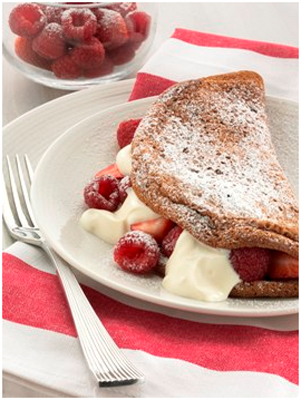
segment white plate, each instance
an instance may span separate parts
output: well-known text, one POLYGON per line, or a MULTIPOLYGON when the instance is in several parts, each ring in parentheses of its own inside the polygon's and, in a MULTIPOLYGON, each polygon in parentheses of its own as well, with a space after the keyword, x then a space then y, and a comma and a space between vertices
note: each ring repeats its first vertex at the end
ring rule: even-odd
MULTIPOLYGON (((270 316, 296 313, 298 309, 298 300, 251 300, 229 299, 223 302, 215 303, 202 302, 171 295, 162 289, 159 276, 138 276, 123 272, 113 262, 111 246, 83 230, 79 224, 79 217, 85 208, 82 195, 84 186, 97 171, 114 162, 118 148, 115 135, 118 123, 124 119, 142 117, 155 99, 145 99, 124 104, 104 111, 82 121, 71 128, 62 136, 55 141, 42 158, 37 168, 32 193, 33 206, 38 224, 49 242, 61 257, 84 274, 106 286, 131 296, 153 303, 182 310, 220 315, 243 316, 270 316)), ((268 98, 268 107, 272 128, 274 142, 284 168, 296 190, 298 182, 298 144, 298 108, 295 103, 277 99, 268 98)))

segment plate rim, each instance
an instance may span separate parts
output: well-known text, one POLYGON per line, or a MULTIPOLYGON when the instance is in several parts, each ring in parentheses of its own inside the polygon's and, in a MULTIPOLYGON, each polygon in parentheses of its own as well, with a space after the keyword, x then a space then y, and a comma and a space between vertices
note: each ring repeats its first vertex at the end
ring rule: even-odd
MULTIPOLYGON (((193 303, 188 306, 181 304, 182 297, 172 295, 172 300, 165 298, 161 301, 157 296, 145 293, 139 290, 125 289, 124 285, 118 283, 113 283, 105 279, 101 279, 91 271, 85 269, 70 256, 58 242, 54 242, 43 230, 43 233, 57 253, 68 263, 79 271, 93 280, 102 284, 116 291, 141 300, 155 304, 183 311, 202 313, 205 314, 234 317, 262 317, 288 315, 298 313, 298 303, 294 308, 281 310, 256 311, 247 309, 242 311, 240 307, 239 311, 233 310, 211 310, 207 305, 215 303, 199 302, 193 303), (204 303, 204 307, 200 306, 204 303)), ((32 194, 35 190, 36 184, 36 177, 39 173, 39 170, 43 167, 44 161, 60 141, 71 135, 73 130, 95 118, 101 119, 102 115, 108 114, 120 109, 130 109, 136 105, 150 104, 159 96, 154 96, 128 102, 121 103, 90 115, 71 126, 55 139, 41 157, 35 171, 35 177, 32 188, 32 194)), ((298 103, 292 100, 279 97, 270 96, 266 96, 266 100, 277 104, 285 103, 293 107, 298 111, 298 103)), ((292 299, 279 299, 279 301, 292 301, 292 299)), ((269 299, 274 301, 276 299, 269 299)), ((34 199, 33 193, 32 198, 34 199)))

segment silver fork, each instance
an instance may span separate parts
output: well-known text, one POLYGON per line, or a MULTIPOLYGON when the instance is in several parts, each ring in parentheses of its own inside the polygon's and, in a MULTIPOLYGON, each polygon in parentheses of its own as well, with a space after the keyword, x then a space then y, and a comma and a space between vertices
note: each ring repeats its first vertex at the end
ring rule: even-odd
POLYGON ((15 156, 17 174, 15 179, 10 159, 7 155, 7 166, 9 181, 7 185, 3 182, 3 218, 11 236, 16 240, 41 247, 49 256, 56 268, 57 273, 60 279, 68 301, 83 352, 90 369, 98 381, 99 386, 108 386, 127 385, 145 380, 143 376, 122 353, 108 333, 92 308, 71 270, 63 264, 55 253, 48 245, 35 222, 31 206, 29 192, 26 186, 30 186, 33 178, 33 171, 27 156, 24 156, 25 174, 18 155, 15 156))

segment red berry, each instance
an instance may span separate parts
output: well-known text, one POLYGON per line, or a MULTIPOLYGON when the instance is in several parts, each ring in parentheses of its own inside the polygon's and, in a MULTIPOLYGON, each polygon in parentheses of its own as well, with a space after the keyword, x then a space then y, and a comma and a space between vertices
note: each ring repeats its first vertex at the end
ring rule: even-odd
POLYGON ((120 14, 124 17, 129 13, 129 12, 134 11, 137 9, 137 4, 134 2, 123 2, 119 3, 115 3, 104 7, 106 8, 117 12, 120 14))
POLYGON ((95 78, 104 76, 108 75, 112 73, 114 68, 114 65, 111 60, 106 57, 105 58, 103 62, 99 67, 92 69, 88 69, 83 71, 83 76, 87 78, 95 78))
POLYGON ((109 49, 113 49, 122 46, 128 39, 127 27, 124 20, 120 14, 114 11, 106 9, 99 9, 94 12, 97 18, 97 29, 95 35, 101 42, 105 48, 109 49))
POLYGON ((114 164, 112 164, 105 168, 97 172, 94 177, 96 178, 105 175, 110 175, 118 179, 120 179, 124 177, 124 176, 119 170, 116 163, 114 164))
POLYGON ((100 67, 104 61, 105 55, 105 51, 103 46, 98 39, 94 37, 84 42, 77 45, 71 50, 70 54, 74 62, 80 67, 87 70, 90 69, 95 69, 100 67))
POLYGON ((39 6, 34 3, 23 3, 16 6, 11 12, 9 18, 9 25, 12 32, 20 36, 29 37, 33 37, 37 35, 45 26, 47 21, 46 17, 39 6))
POLYGON ((89 208, 93 208, 102 209, 110 211, 115 211, 118 207, 120 202, 119 199, 118 180, 114 177, 110 175, 102 175, 101 177, 95 178, 85 187, 84 191, 84 195, 85 201, 89 208))
POLYGON ((57 78, 64 79, 75 79, 81 76, 81 68, 76 65, 72 59, 69 54, 67 54, 54 61, 51 66, 51 68, 57 78))
POLYGON ((144 41, 148 37, 151 23, 151 18, 147 13, 140 11, 133 11, 126 15, 125 20, 127 27, 129 36, 129 40, 133 42, 140 42, 144 41))
POLYGON ((15 52, 18 57, 24 61, 28 63, 37 67, 49 70, 50 68, 51 62, 41 57, 33 51, 32 46, 32 40, 28 38, 24 37, 16 37, 15 42, 15 52))
POLYGON ((154 268, 158 262, 160 253, 159 248, 155 240, 149 235, 143 232, 133 231, 134 232, 129 232, 122 236, 114 248, 114 260, 123 270, 134 273, 141 274, 148 272, 154 268))
POLYGON ((141 121, 141 117, 140 119, 132 119, 124 121, 123 121, 118 125, 117 132, 117 139, 119 147, 122 148, 130 144, 131 143, 134 136, 135 132, 141 121))
POLYGON ((270 250, 262 248, 239 248, 230 251, 230 261, 233 267, 243 281, 248 282, 264 279, 267 273, 270 260, 270 250))
POLYGON ((299 274, 299 263, 298 259, 291 256, 283 252, 277 251, 271 251, 271 260, 268 271, 268 274, 271 279, 294 279, 298 278, 299 274))
POLYGON ((163 239, 162 242, 162 250, 163 254, 167 257, 170 257, 173 252, 177 241, 179 237, 183 230, 179 226, 175 226, 175 227, 171 229, 163 239))
POLYGON ((127 191, 126 191, 130 186, 131 188, 131 183, 130 178, 129 176, 125 176, 119 183, 119 194, 120 202, 123 203, 127 197, 127 191))
POLYGON ((160 217, 158 218, 157 218, 135 223, 130 226, 130 229, 134 231, 136 230, 138 231, 142 231, 151 235, 157 242, 161 243, 161 242, 166 235, 173 226, 175 224, 170 220, 163 218, 165 217, 160 217))
POLYGON ((72 41, 83 41, 92 38, 96 31, 97 27, 97 21, 96 17, 92 11, 86 8, 82 9, 71 8, 63 12, 61 16, 61 22, 63 29, 64 36, 68 39, 72 41))
POLYGON ((51 23, 54 22, 60 24, 61 24, 61 16, 64 10, 66 9, 59 7, 42 4, 40 4, 40 7, 47 19, 47 23, 51 23))
POLYGON ((113 64, 117 66, 125 64, 131 61, 135 56, 135 47, 136 46, 131 43, 126 43, 126 44, 118 48, 111 50, 108 51, 107 54, 110 59, 113 63, 113 64))
POLYGON ((66 44, 62 33, 62 29, 60 25, 56 23, 51 23, 46 25, 44 29, 39 34, 39 35, 34 38, 32 44, 33 50, 42 57, 50 60, 54 60, 65 55, 67 50, 66 48, 66 44))

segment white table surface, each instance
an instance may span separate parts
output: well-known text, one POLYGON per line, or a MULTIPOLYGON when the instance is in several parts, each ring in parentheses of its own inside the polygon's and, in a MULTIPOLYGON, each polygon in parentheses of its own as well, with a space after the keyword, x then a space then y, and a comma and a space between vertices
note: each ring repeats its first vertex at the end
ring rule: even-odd
MULTIPOLYGON (((184 28, 235 37, 280 43, 292 46, 298 46, 298 3, 274 3, 233 3, 218 2, 170 3, 159 3, 158 27, 154 43, 149 55, 153 54, 163 41, 169 37, 176 27, 184 28)), ((32 109, 49 101, 64 95, 69 92, 44 87, 39 84, 32 82, 23 76, 3 59, 2 63, 3 67, 3 78, 2 93, 3 103, 2 124, 4 125, 32 109)), ((48 397, 48 395, 37 390, 32 390, 25 384, 18 384, 3 380, 3 397, 48 397)), ((49 393, 49 397, 61 397, 57 394, 49 393)))

